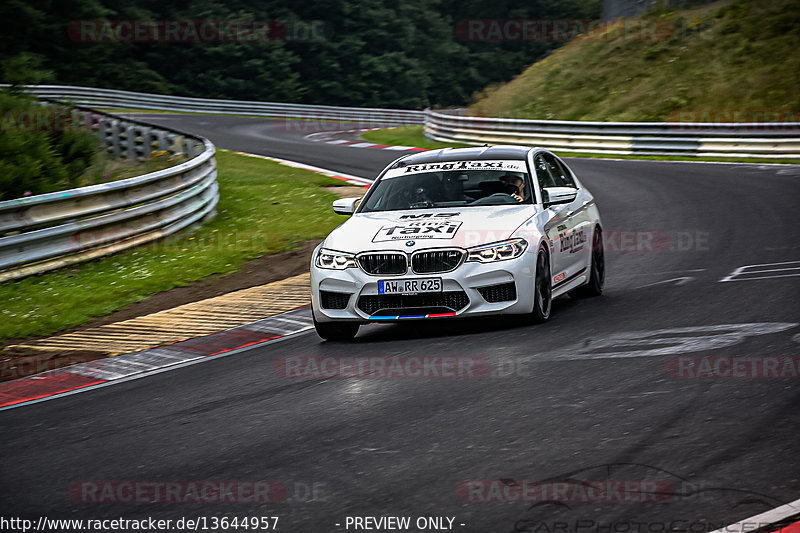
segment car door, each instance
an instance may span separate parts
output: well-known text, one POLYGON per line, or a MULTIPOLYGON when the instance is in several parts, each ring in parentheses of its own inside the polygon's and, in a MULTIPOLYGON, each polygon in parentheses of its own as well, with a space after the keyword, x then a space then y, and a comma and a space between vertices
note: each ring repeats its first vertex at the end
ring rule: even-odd
POLYGON ((587 208, 589 204, 590 196, 587 192, 581 189, 570 170, 562 160, 552 154, 545 154, 545 160, 549 162, 552 172, 556 172, 555 181, 563 186, 577 189, 576 199, 568 205, 569 213, 569 227, 572 233, 564 243, 568 266, 568 277, 579 275, 588 265, 591 255, 591 245, 593 234, 593 223, 587 208))
MULTIPOLYGON (((543 230, 550 244, 551 258, 551 270, 552 282, 554 286, 566 278, 569 260, 562 249, 561 240, 563 235, 569 234, 569 205, 559 204, 547 207, 545 211, 546 219, 543 230)), ((542 152, 534 156, 534 168, 537 180, 544 199, 544 192, 545 188, 558 186, 555 180, 555 176, 551 171, 550 167, 544 159, 542 152)))
MULTIPOLYGON (((554 287, 564 284, 582 273, 587 261, 587 242, 590 236, 590 225, 582 207, 582 199, 579 193, 574 200, 568 203, 552 205, 547 208, 552 217, 545 231, 553 244, 553 279, 554 287)), ((537 179, 541 171, 540 187, 568 187, 577 189, 576 183, 567 167, 551 153, 543 152, 536 156, 537 179)))

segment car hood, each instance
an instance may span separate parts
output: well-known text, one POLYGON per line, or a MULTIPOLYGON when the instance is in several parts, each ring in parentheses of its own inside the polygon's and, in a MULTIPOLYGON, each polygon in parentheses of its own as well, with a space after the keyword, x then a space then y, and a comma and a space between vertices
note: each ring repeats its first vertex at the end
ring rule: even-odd
POLYGON ((508 239, 519 226, 536 214, 536 206, 527 204, 457 208, 438 208, 356 214, 330 234, 325 241, 324 248, 353 253, 375 250, 416 249, 438 247, 469 247, 508 239), (413 240, 413 245, 407 244, 413 240))

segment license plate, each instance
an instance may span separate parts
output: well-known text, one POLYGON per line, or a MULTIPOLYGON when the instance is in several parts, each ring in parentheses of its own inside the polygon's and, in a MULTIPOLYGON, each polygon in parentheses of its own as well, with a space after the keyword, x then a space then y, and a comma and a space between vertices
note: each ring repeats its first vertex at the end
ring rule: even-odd
POLYGON ((442 282, 441 278, 416 278, 413 279, 382 280, 378 282, 378 294, 409 294, 438 292, 442 292, 442 282))

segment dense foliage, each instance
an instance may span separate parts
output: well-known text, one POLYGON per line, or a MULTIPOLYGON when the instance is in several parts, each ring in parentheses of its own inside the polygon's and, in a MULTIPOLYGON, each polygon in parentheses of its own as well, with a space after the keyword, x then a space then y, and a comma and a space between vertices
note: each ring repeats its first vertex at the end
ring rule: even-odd
MULTIPOLYGON (((189 96, 365 106, 417 108, 467 104, 473 93, 491 84, 506 81, 563 42, 473 42, 456 35, 457 23, 466 19, 552 19, 597 17, 600 13, 600 0, 532 0, 524 2, 462 0, 322 0, 311 2, 293 2, 286 0, 172 0, 6 0, 0 4, 0 49, 5 57, 37 62, 54 83, 104 87, 189 96), (144 43, 120 42, 82 42, 69 33, 78 20, 276 20, 285 28, 286 37, 270 42, 166 42, 144 43)), ((3 79, 10 82, 10 74, 4 70, 3 79)))
POLYGON ((70 109, 40 106, 28 96, 14 94, 3 90, 0 94, 0 115, 2 119, 0 126, 0 200, 4 200, 76 187, 83 172, 89 167, 98 149, 97 137, 70 123, 70 109))

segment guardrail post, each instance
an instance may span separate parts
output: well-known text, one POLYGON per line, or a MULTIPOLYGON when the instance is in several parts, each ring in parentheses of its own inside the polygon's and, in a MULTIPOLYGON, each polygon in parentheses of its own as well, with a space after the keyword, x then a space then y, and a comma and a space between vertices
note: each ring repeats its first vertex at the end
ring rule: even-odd
POLYGON ((149 127, 143 127, 141 135, 142 139, 141 148, 142 154, 144 158, 150 158, 153 150, 152 143, 157 142, 157 138, 153 129, 149 127))
POLYGON ((148 136, 149 128, 139 125, 135 125, 134 130, 135 136, 133 140, 136 158, 141 161, 149 156, 146 143, 148 136))
POLYGON ((135 130, 133 124, 127 123, 128 122, 122 124, 120 138, 121 136, 121 144, 126 158, 131 159, 135 159, 135 130))
POLYGON ((118 119, 105 120, 105 130, 107 147, 109 152, 112 153, 115 159, 120 158, 121 150, 119 132, 120 127, 118 119))
POLYGON ((155 135, 156 135, 155 145, 150 149, 153 151, 166 151, 168 146, 168 136, 166 132, 162 130, 158 130, 155 135))
POLYGON ((173 156, 182 151, 183 137, 184 136, 172 134, 168 137, 169 141, 169 145, 167 149, 171 156, 173 156))
POLYGON ((187 158, 191 158, 197 155, 202 152, 203 148, 202 144, 197 141, 193 139, 188 139, 187 137, 186 142, 186 150, 187 158))

